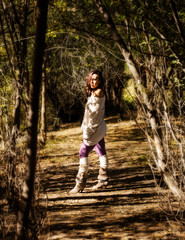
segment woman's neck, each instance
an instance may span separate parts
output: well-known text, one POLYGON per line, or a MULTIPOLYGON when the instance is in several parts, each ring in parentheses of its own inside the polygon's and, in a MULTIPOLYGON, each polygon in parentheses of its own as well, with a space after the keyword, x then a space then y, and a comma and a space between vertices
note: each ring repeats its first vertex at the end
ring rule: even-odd
POLYGON ((98 87, 92 89, 92 92, 94 92, 98 89, 100 89, 99 85, 98 87))

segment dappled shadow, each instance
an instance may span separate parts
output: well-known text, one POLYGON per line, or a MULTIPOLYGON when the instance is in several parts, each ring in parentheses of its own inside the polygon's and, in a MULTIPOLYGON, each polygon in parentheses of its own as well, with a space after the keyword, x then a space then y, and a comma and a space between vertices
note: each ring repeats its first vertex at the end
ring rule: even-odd
POLYGON ((119 142, 124 141, 138 141, 136 142, 143 141, 141 142, 146 141, 146 136, 145 138, 144 134, 140 134, 142 133, 140 129, 131 129, 127 131, 124 131, 124 133, 121 133, 119 129, 118 129, 114 131, 114 136, 111 136, 109 140, 114 142, 117 141, 119 142))
MULTIPOLYGON (((134 216, 122 217, 114 219, 115 218, 109 218, 108 222, 104 217, 104 212, 100 206, 98 209, 96 205, 96 212, 99 216, 99 220, 95 217, 96 215, 91 213, 91 210, 89 214, 84 215, 72 216, 70 222, 66 219, 51 226, 50 231, 56 231, 61 232, 65 235, 70 239, 75 239, 79 238, 86 239, 121 239, 120 230, 127 232, 133 231, 135 235, 134 239, 139 239, 139 237, 137 238, 137 234, 142 236, 141 229, 146 235, 150 236, 155 233, 155 229, 151 228, 153 220, 157 223, 160 219, 161 222, 165 221, 165 218, 161 216, 161 212, 154 212, 150 210, 146 210, 145 212, 136 214, 134 216), (88 230, 94 232, 94 234, 88 234, 84 233, 88 230)), ((82 209, 81 211, 83 211, 83 207, 82 209)))
MULTIPOLYGON (((152 176, 148 169, 141 167, 136 167, 128 168, 119 169, 109 169, 109 175, 110 179, 109 182, 109 186, 103 191, 111 191, 131 189, 143 188, 150 187, 154 187, 154 184, 152 176)), ((40 173, 41 182, 44 188, 48 191, 54 191, 60 187, 60 191, 68 191, 72 188, 75 183, 75 178, 78 168, 78 163, 70 166, 64 166, 52 167, 45 170, 40 173)), ((87 189, 90 188, 90 183, 95 182, 98 174, 98 169, 94 170, 89 170, 87 185, 87 189)))
MULTIPOLYGON (((72 151, 71 153, 65 154, 55 154, 54 158, 55 157, 56 158, 69 157, 70 158, 71 157, 78 156, 78 153, 74 154, 72 151)), ((45 159, 46 160, 53 159, 53 156, 51 155, 47 155, 45 156, 41 156, 40 159, 45 159)))
MULTIPOLYGON (((103 191, 111 191, 142 188, 150 187, 154 187, 154 183, 152 175, 149 168, 145 167, 133 166, 134 167, 129 167, 114 169, 109 169, 109 184, 108 188, 103 191)), ((78 164, 72 164, 74 165, 66 166, 62 165, 49 167, 43 171, 43 169, 40 173, 41 182, 44 188, 52 192, 57 189, 61 191, 68 191, 72 188, 75 183, 75 177, 77 173, 78 169, 78 164)), ((95 183, 98 175, 98 169, 90 169, 88 174, 87 189, 90 188, 92 183, 95 183)))
MULTIPOLYGON (((41 166, 38 171, 39 181, 44 190, 39 200, 44 202, 46 198, 48 203, 47 210, 47 218, 41 233, 44 239, 55 239, 59 240, 64 239, 68 240, 71 239, 118 239, 122 240, 131 239, 138 239, 142 240, 147 239, 181 239, 166 231, 167 225, 165 214, 158 209, 158 199, 152 174, 147 164, 147 155, 149 151, 144 135, 133 123, 118 123, 117 119, 110 119, 106 141, 107 150, 110 162, 109 177, 109 186, 105 189, 96 192, 92 192, 92 187, 97 181, 99 163, 97 156, 93 151, 90 156, 90 165, 87 183, 83 192, 72 196, 68 192, 75 186, 75 179, 78 169, 78 151, 74 150, 74 145, 72 146, 64 142, 61 147, 61 151, 53 155, 56 150, 55 148, 40 156, 41 166)), ((74 139, 80 147, 79 128, 76 133, 73 129, 70 134, 70 138, 74 139)), ((59 151, 59 146, 56 151, 59 151)))
POLYGON ((150 228, 151 222, 162 217, 161 213, 153 211, 154 212, 149 211, 142 206, 158 203, 157 202, 154 183, 149 168, 136 166, 109 170, 110 183, 107 189, 92 193, 91 188, 95 181, 99 170, 90 170, 86 189, 83 192, 76 195, 69 195, 68 191, 73 187, 75 183, 74 179, 78 168, 78 164, 74 164, 69 166, 58 166, 48 168, 40 173, 42 187, 43 185, 48 195, 48 214, 51 213, 53 220, 50 224, 43 229, 44 233, 49 227, 51 235, 56 234, 63 237, 55 238, 56 239, 78 239, 121 239, 121 235, 122 231, 135 232, 135 234, 152 234, 155 230, 150 228), (130 211, 133 212, 132 207, 135 206, 144 208, 142 212, 136 212, 130 215, 130 211), (116 209, 120 210, 119 214, 115 214, 116 209), (107 233, 106 238, 104 238, 105 231, 107 233), (128 214, 125 215, 125 209, 128 214), (90 231, 91 235, 87 235, 90 231), (146 191, 141 191, 142 188, 146 191))

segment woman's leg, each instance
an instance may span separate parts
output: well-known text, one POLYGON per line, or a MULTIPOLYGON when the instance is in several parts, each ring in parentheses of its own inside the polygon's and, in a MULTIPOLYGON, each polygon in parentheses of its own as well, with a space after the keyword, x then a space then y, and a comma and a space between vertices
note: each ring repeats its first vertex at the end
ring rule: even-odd
POLYGON ((96 145, 90 146, 88 146, 83 142, 80 149, 79 154, 80 158, 88 157, 89 153, 92 151, 95 146, 96 145))
POLYGON ((108 184, 108 167, 109 163, 107 153, 106 155, 105 143, 104 138, 96 144, 95 149, 95 150, 99 157, 100 163, 99 173, 98 178, 98 182, 94 187, 93 185, 93 190, 97 190, 101 188, 106 187, 108 184))
POLYGON ((79 153, 80 158, 79 169, 76 178, 76 184, 74 188, 68 193, 73 194, 75 194, 79 192, 82 192, 86 184, 86 182, 88 171, 88 165, 89 167, 88 161, 88 157, 89 153, 93 150, 94 146, 88 146, 84 143, 82 143, 79 153))
POLYGON ((94 148, 99 157, 106 155, 105 143, 104 138, 100 140, 95 146, 95 148, 94 148))

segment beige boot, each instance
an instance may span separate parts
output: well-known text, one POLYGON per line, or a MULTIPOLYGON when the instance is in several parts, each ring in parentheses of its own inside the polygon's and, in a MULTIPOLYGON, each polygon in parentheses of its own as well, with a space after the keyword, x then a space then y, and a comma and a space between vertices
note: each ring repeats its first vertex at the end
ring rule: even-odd
POLYGON ((91 190, 96 191, 100 189, 105 189, 108 185, 108 180, 103 181, 105 180, 98 180, 98 183, 91 188, 93 189, 91 190))
POLYGON ((83 192, 84 189, 86 184, 86 179, 82 179, 84 180, 82 181, 81 182, 76 179, 76 184, 74 188, 68 193, 71 194, 75 194, 83 192))
POLYGON ((107 155, 103 155, 105 156, 100 157, 100 166, 98 178, 98 183, 94 186, 92 188, 93 192, 94 191, 105 188, 108 186, 108 172, 107 174, 108 168, 108 159, 107 155))
POLYGON ((86 156, 85 158, 81 158, 80 161, 79 169, 78 173, 76 177, 76 184, 74 188, 68 193, 70 194, 75 194, 81 192, 83 192, 84 188, 85 188, 86 182, 88 171, 88 159, 86 156))

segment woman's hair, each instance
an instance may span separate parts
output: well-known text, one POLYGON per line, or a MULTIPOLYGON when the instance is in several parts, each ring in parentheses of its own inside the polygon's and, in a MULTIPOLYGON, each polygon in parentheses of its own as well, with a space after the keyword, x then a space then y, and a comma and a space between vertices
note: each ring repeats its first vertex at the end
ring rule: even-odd
POLYGON ((92 88, 90 86, 90 82, 92 78, 93 74, 97 74, 100 81, 98 88, 102 89, 103 92, 105 92, 104 80, 102 74, 102 72, 98 70, 94 70, 92 71, 85 77, 86 85, 86 89, 87 97, 88 97, 90 96, 92 92, 92 88))

